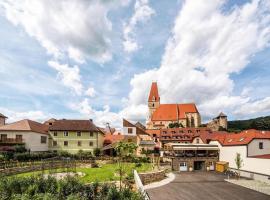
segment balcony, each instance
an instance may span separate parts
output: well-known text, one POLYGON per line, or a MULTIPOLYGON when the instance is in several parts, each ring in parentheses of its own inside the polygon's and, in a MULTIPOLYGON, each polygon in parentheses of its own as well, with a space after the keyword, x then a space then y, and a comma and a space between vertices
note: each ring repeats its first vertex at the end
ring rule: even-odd
POLYGON ((25 141, 21 138, 1 138, 0 140, 0 144, 23 144, 24 142, 25 141))

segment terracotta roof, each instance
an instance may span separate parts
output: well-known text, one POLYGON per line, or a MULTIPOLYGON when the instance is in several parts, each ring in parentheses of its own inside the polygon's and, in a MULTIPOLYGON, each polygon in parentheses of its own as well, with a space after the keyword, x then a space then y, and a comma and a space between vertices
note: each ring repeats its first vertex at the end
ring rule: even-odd
POLYGON ((219 135, 216 136, 211 139, 214 140, 218 141, 224 146, 244 145, 246 145, 250 143, 253 139, 270 139, 270 131, 261 131, 253 129, 248 129, 250 130, 245 130, 239 133, 230 133, 219 135))
POLYGON ((270 154, 265 154, 263 155, 252 156, 250 157, 257 158, 266 159, 270 159, 270 154))
POLYGON ((159 101, 160 97, 159 96, 157 82, 152 82, 151 88, 149 96, 148 101, 159 101))
POLYGON ((96 131, 104 133, 98 128, 97 128, 93 122, 89 120, 69 120, 63 119, 61 120, 56 120, 49 128, 49 130, 54 131, 96 131))
POLYGON ((106 135, 105 133, 104 142, 105 145, 110 144, 121 141, 124 139, 124 135, 114 135, 107 133, 106 135))
POLYGON ((161 104, 156 110, 153 114, 152 119, 152 121, 175 121, 181 119, 185 119, 186 117, 186 113, 198 113, 198 111, 195 104, 194 103, 190 103, 188 104, 161 104))
POLYGON ((0 127, 0 132, 3 131, 30 131, 38 133, 47 134, 48 134, 48 126, 44 124, 41 124, 41 123, 26 119, 15 122, 0 127))
POLYGON ((0 114, 0 118, 8 118, 6 116, 1 113, 0 114))

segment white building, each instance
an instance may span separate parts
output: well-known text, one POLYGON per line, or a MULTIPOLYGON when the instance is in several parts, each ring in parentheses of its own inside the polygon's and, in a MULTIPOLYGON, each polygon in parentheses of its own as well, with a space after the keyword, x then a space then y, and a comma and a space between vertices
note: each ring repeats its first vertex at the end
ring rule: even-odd
POLYGON ((247 130, 237 134, 223 134, 218 137, 212 139, 211 144, 215 144, 219 146, 220 151, 219 160, 229 162, 229 167, 233 169, 237 168, 235 161, 236 155, 238 152, 241 156, 243 163, 241 169, 241 175, 264 181, 270 182, 270 131, 247 130))
POLYGON ((30 150, 32 152, 48 151, 48 126, 37 122, 26 119, 24 120, 18 121, 10 124, 6 124, 6 125, 0 127, 0 146, 2 149, 5 148, 11 148, 15 146, 16 145, 25 145, 26 149, 30 150))

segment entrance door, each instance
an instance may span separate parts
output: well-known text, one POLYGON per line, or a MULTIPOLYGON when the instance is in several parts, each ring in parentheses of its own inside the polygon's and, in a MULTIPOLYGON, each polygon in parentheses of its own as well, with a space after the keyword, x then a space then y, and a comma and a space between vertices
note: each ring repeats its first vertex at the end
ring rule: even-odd
POLYGON ((180 162, 179 167, 179 171, 187 171, 188 170, 187 167, 187 162, 180 162))
POLYGON ((209 162, 209 168, 211 171, 215 170, 215 167, 214 162, 209 162))
POLYGON ((204 163, 206 162, 202 161, 194 161, 194 170, 203 170, 204 168, 204 163))

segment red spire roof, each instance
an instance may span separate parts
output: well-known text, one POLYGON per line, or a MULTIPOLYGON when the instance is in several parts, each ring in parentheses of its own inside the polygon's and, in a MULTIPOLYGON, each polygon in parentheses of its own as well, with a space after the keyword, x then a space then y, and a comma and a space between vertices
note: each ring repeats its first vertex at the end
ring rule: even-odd
POLYGON ((159 101, 160 96, 159 98, 159 96, 157 82, 152 82, 151 88, 149 96, 148 101, 159 101))

